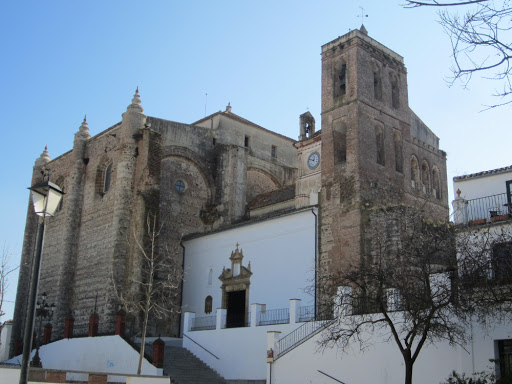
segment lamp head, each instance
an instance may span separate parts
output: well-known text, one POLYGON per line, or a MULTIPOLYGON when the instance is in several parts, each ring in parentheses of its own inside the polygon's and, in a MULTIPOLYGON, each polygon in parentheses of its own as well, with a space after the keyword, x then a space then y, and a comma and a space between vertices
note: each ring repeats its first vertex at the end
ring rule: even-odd
POLYGON ((29 188, 31 190, 35 213, 40 216, 53 216, 55 213, 59 204, 63 194, 64 194, 60 187, 53 183, 48 181, 38 183, 29 188))

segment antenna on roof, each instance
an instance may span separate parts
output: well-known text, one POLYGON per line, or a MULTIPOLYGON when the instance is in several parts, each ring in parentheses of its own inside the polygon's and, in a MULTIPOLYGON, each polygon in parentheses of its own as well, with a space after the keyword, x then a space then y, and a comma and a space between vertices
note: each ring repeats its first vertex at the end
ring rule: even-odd
POLYGON ((363 24, 364 18, 364 17, 368 17, 368 14, 365 14, 364 11, 365 11, 363 7, 359 6, 359 7, 361 10, 361 15, 358 15, 356 16, 361 18, 361 24, 363 24))
POLYGON ((206 116, 207 102, 207 93, 205 93, 205 107, 204 116, 206 116))

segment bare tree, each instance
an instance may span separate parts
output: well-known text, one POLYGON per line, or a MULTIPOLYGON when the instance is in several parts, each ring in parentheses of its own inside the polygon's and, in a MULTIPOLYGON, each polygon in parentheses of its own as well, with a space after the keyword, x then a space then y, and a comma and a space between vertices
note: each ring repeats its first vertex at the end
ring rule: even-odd
POLYGON ((449 36, 451 41, 453 57, 453 65, 451 69, 453 74, 452 83, 460 80, 466 86, 475 74, 480 74, 483 78, 497 81, 499 85, 493 94, 501 100, 497 103, 487 107, 491 108, 511 104, 512 86, 511 80, 512 72, 511 62, 512 54, 512 40, 511 36, 512 22, 512 7, 509 0, 461 0, 457 1, 449 0, 426 0, 422 1, 406 0, 405 7, 440 7, 439 21, 449 36), (464 9, 465 13, 461 15, 453 12, 454 8, 459 9, 464 9))
POLYGON ((168 319, 181 311, 178 300, 183 276, 181 264, 174 257, 171 251, 159 251, 158 240, 162 226, 158 224, 157 216, 149 213, 146 218, 146 234, 142 243, 134 236, 138 250, 140 273, 131 277, 129 284, 133 289, 122 290, 114 284, 114 293, 127 312, 142 317, 141 332, 141 346, 137 374, 141 374, 149 316, 168 319))
POLYGON ((458 282, 461 304, 474 316, 481 322, 500 322, 508 319, 512 310, 512 224, 508 221, 480 227, 460 227, 457 231, 457 242, 459 277, 458 282))
POLYGON ((5 314, 2 309, 5 298, 6 291, 8 287, 8 276, 19 268, 19 266, 11 268, 9 264, 10 254, 9 250, 5 244, 4 244, 0 258, 0 318, 5 314))
POLYGON ((464 324, 459 317, 452 289, 452 279, 456 262, 453 232, 453 224, 428 220, 421 210, 400 206, 386 208, 375 208, 369 214, 363 244, 363 254, 358 262, 342 269, 327 277, 329 284, 320 283, 318 287, 337 287, 334 303, 335 321, 324 333, 320 343, 324 347, 336 346, 346 352, 354 343, 362 349, 370 347, 379 335, 393 341, 401 352, 405 366, 405 384, 412 383, 413 367, 424 345, 446 339, 451 344, 464 344, 466 336, 464 324))

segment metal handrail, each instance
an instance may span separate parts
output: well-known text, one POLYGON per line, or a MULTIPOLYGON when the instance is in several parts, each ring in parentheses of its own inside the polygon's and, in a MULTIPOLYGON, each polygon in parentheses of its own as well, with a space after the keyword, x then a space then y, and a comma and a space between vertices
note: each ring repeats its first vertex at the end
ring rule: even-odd
POLYGON ((219 360, 221 359, 207 349, 201 345, 184 333, 183 336, 187 338, 197 345, 210 354, 217 359, 219 360))
POLYGON ((314 319, 307 322, 277 341, 276 355, 276 359, 282 356, 307 340, 328 326, 334 321, 332 318, 328 319, 314 319))
POLYGON ((476 220, 485 219, 487 220, 492 217, 511 213, 511 208, 508 203, 506 193, 492 195, 478 198, 465 201, 465 212, 468 222, 476 220))
POLYGON ((257 324, 258 326, 267 325, 282 324, 286 324, 290 322, 290 315, 289 308, 284 308, 280 309, 276 309, 263 311, 258 313, 257 324))
POLYGON ((320 373, 342 384, 347 384, 343 382, 324 372, 319 370, 316 370, 320 373))
POLYGON ((216 328, 216 316, 214 315, 212 316, 196 317, 192 318, 191 331, 210 330, 212 330, 216 328))

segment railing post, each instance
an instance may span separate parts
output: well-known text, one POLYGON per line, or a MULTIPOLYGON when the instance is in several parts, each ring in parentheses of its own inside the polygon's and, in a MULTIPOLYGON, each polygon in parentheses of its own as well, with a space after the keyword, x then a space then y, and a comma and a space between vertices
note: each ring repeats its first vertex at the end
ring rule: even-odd
POLYGON ((337 288, 337 293, 334 299, 334 317, 336 318, 342 315, 346 315, 346 316, 351 314, 351 304, 350 300, 351 292, 351 287, 347 286, 341 286, 337 288))
POLYGON ((187 333, 191 331, 191 328, 193 320, 195 317, 195 312, 188 312, 188 311, 184 313, 184 323, 183 327, 184 329, 184 333, 187 333))
POLYGON ((227 310, 222 308, 217 308, 216 317, 216 330, 218 330, 222 329, 226 327, 226 318, 227 310))
POLYGON ((401 305, 401 301, 400 292, 398 289, 394 288, 388 288, 387 290, 386 288, 387 310, 390 311, 396 311, 400 310, 401 305))
POLYGON ((457 225, 463 224, 467 224, 468 222, 467 214, 466 210, 467 202, 464 198, 460 197, 460 189, 459 191, 458 189, 457 194, 458 195, 452 203, 454 215, 454 223, 457 225))
POLYGON ((290 318, 289 323, 292 325, 297 323, 298 321, 298 309, 300 305, 301 301, 300 299, 290 299, 290 318))
POLYGON ((272 383, 271 376, 272 371, 271 366, 278 352, 277 347, 277 343, 280 338, 281 332, 277 331, 267 331, 267 366, 266 383, 272 383))
POLYGON ((251 310, 250 317, 251 315, 250 322, 250 327, 255 327, 259 324, 257 324, 258 317, 259 319, 259 314, 261 311, 262 305, 260 304, 255 303, 251 304, 251 310))

